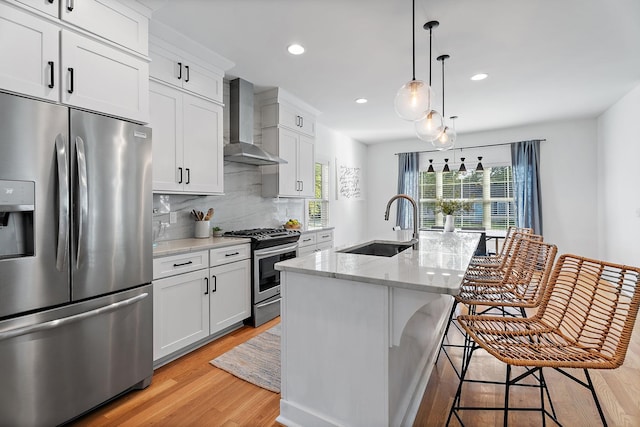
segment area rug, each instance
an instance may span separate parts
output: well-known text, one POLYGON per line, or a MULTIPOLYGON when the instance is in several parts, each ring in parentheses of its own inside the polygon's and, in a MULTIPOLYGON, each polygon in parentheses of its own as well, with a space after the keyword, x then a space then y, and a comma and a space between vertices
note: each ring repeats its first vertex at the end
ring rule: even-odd
POLYGON ((276 393, 280 393, 280 377, 281 373, 280 356, 280 323, 223 354, 209 362, 214 366, 224 370, 239 378, 276 393))

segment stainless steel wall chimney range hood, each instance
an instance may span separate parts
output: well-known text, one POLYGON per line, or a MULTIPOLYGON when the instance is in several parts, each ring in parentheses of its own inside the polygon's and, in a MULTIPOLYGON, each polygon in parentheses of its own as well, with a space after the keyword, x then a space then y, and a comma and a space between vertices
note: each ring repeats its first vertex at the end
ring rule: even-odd
POLYGON ((261 148, 253 144, 253 128, 254 102, 253 84, 240 78, 230 81, 230 143, 224 146, 224 159, 228 161, 256 165, 269 165, 283 163, 287 163, 287 161, 275 155, 268 153, 261 148))

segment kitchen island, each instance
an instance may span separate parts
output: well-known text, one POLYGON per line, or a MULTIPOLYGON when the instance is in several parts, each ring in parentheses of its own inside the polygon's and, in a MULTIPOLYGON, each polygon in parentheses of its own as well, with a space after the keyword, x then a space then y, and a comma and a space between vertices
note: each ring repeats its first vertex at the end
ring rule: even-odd
MULTIPOLYGON (((452 295, 457 293, 461 280, 481 236, 476 233, 421 231, 419 235, 419 248, 410 248, 391 257, 353 254, 332 249, 285 261, 275 265, 281 271, 282 315, 282 350, 281 411, 277 421, 288 426, 388 426, 412 425, 429 378, 452 303, 452 295)), ((412 238, 409 231, 398 231, 382 237, 384 241, 407 242, 412 238)))

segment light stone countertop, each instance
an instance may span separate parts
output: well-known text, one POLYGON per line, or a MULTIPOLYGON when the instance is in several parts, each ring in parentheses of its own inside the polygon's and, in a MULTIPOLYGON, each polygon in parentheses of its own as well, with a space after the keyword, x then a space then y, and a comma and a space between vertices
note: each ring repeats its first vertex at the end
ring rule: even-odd
POLYGON ((247 244, 251 242, 251 239, 247 238, 225 237, 212 237, 208 238, 193 238, 173 240, 158 242, 157 245, 153 249, 153 257, 155 258, 178 254, 224 247, 239 244, 247 244))
POLYGON ((336 228, 332 226, 326 226, 328 227, 323 227, 313 228, 301 230, 301 234, 305 234, 310 233, 322 231, 333 230, 336 228))
MULTIPOLYGON (((480 238, 480 233, 429 231, 419 231, 419 250, 410 248, 392 257, 375 256, 343 253, 338 252, 341 248, 325 250, 305 256, 284 261, 275 265, 277 270, 293 272, 409 289, 434 293, 454 295, 458 293, 460 282, 475 251, 480 238)), ((381 241, 410 242, 412 232, 408 229, 383 235, 370 240, 381 241)), ((367 242, 362 242, 359 246, 367 242)))

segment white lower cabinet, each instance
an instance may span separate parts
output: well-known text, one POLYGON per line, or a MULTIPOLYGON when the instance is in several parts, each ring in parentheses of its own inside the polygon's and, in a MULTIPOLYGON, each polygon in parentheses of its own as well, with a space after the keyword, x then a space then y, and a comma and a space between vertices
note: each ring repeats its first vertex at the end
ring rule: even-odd
POLYGON ((241 244, 171 256, 154 258, 154 303, 153 324, 154 346, 154 362, 173 354, 179 355, 193 345, 207 342, 207 338, 251 316, 251 252, 249 244, 241 244))
POLYGON ((209 295, 207 291, 208 269, 205 269, 153 281, 154 295, 153 323, 154 337, 154 361, 181 349, 202 339, 209 335, 209 295))
POLYGON ((300 238, 299 243, 298 256, 303 256, 324 250, 333 248, 333 230, 320 230, 316 231, 303 233, 300 238))
POLYGON ((239 261, 210 268, 210 281, 211 285, 209 309, 210 307, 210 333, 213 334, 247 318, 251 316, 251 291, 250 287, 251 279, 251 262, 248 258, 247 260, 239 261))

